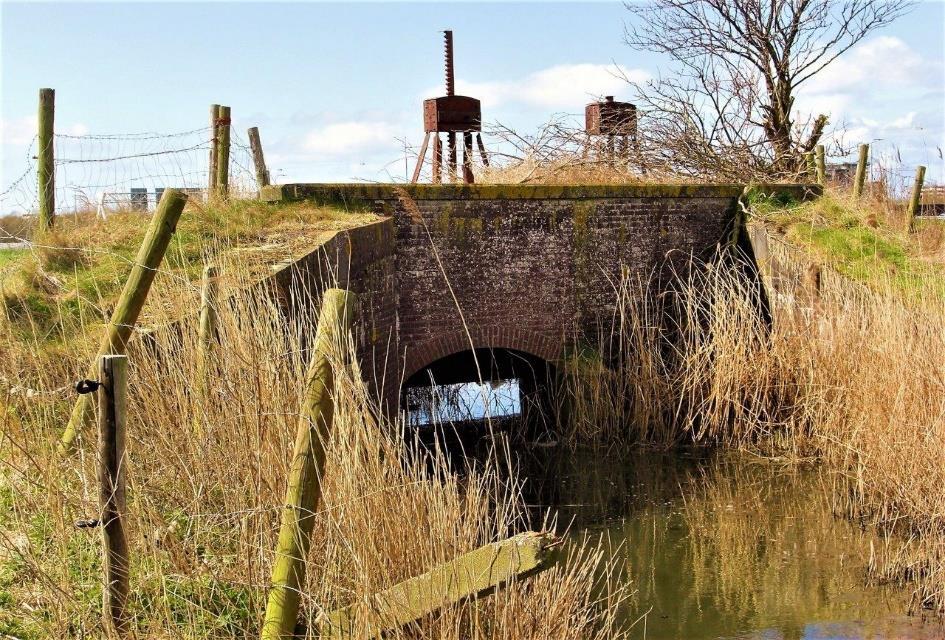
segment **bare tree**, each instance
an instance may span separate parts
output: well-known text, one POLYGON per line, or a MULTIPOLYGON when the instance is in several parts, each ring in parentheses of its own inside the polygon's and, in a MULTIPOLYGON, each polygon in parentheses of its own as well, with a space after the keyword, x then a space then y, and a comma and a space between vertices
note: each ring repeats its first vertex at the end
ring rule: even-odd
POLYGON ((799 117, 794 108, 797 89, 873 31, 887 25, 909 9, 913 0, 650 0, 644 3, 625 5, 636 18, 625 26, 625 42, 635 48, 664 54, 673 61, 673 75, 635 84, 646 122, 647 147, 655 154, 654 162, 664 162, 689 173, 707 170, 724 175, 736 170, 743 174, 789 175, 802 168, 802 155, 816 146, 827 123, 827 116, 799 117))

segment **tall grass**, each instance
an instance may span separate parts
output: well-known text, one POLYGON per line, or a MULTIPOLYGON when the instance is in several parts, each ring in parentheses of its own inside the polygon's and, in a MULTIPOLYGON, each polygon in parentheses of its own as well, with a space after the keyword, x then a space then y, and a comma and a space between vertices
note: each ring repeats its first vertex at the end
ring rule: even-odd
POLYGON ((617 288, 613 332, 603 331, 597 341, 604 346, 597 357, 572 359, 567 364, 560 397, 567 405, 567 421, 560 427, 571 443, 635 443, 670 447, 684 442, 740 444, 757 436, 761 425, 776 426, 785 412, 778 400, 789 398, 793 390, 790 374, 768 346, 778 338, 771 336, 754 298, 754 287, 726 265, 695 265, 688 273, 673 275, 674 286, 668 289, 654 277, 648 281, 624 279, 617 288))
MULTIPOLYGON (((196 328, 186 321, 181 332, 157 332, 151 344, 139 342, 131 354, 130 417, 128 427, 129 534, 133 561, 131 607, 140 635, 148 637, 203 638, 256 637, 265 601, 304 378, 306 345, 318 318, 299 318, 288 323, 271 299, 231 298, 220 310, 220 347, 211 363, 209 380, 196 380, 196 328)), ((516 482, 500 480, 498 455, 462 479, 448 472, 446 460, 436 454, 406 455, 400 427, 380 418, 356 371, 339 376, 335 397, 336 411, 323 503, 315 526, 303 602, 305 623, 312 635, 319 616, 486 543, 509 535, 529 524, 516 482)), ((73 399, 69 394, 31 395, 3 388, 0 419, 2 452, 0 538, 4 567, 0 577, 0 631, 18 637, 62 637, 100 634, 101 567, 98 533, 74 528, 72 521, 98 513, 93 434, 84 434, 76 459, 58 460, 53 449, 73 399)), ((527 582, 517 583, 485 599, 456 605, 392 633, 390 637, 481 638, 619 638, 614 605, 625 588, 607 584, 608 564, 601 548, 591 544, 574 549, 566 562, 527 582)), ((38 371, 27 347, 3 334, 2 376, 37 389, 54 389, 81 370, 67 364, 38 371)))
POLYGON ((569 442, 638 443, 668 447, 682 443, 713 444, 746 448, 768 455, 819 459, 834 476, 831 498, 837 512, 875 526, 888 537, 883 549, 877 549, 871 573, 878 580, 915 581, 915 608, 930 608, 945 614, 945 399, 945 305, 934 283, 905 297, 892 282, 861 285, 825 268, 818 293, 808 284, 807 259, 792 246, 773 240, 772 253, 779 268, 770 302, 774 321, 769 328, 754 301, 755 286, 729 269, 711 265, 693 268, 670 294, 648 283, 624 282, 618 292, 612 358, 573 358, 562 378, 569 419, 563 426, 569 442))
MULTIPOLYGON (((615 331, 602 335, 602 349, 579 351, 566 363, 559 392, 560 436, 568 442, 620 446, 639 442, 667 448, 683 443, 726 445, 792 458, 817 458, 832 474, 831 500, 837 512, 875 526, 886 536, 871 565, 874 580, 914 581, 916 606, 945 611, 945 301, 918 283, 906 297, 893 283, 875 279, 868 288, 826 269, 817 292, 807 285, 807 256, 775 241, 777 293, 771 296, 772 327, 759 314, 755 286, 726 265, 695 265, 667 290, 664 283, 625 280, 616 286, 615 331)), ((208 380, 197 380, 195 323, 184 322, 182 332, 158 332, 150 349, 140 344, 132 354, 129 489, 135 615, 142 635, 161 637, 247 637, 255 635, 265 597, 304 374, 306 345, 318 318, 284 319, 270 299, 232 298, 221 311, 221 343, 208 380)), ((304 601, 306 620, 530 524, 517 485, 499 480, 502 454, 460 480, 442 457, 405 456, 400 426, 380 418, 355 371, 338 381, 336 430, 328 464, 327 487, 313 542, 304 601)), ((96 325, 76 314, 68 358, 39 358, 45 327, 26 318, 0 324, 0 558, 0 631, 18 637, 52 637, 99 633, 100 551, 96 534, 74 529, 73 520, 97 513, 93 442, 87 438, 77 459, 59 462, 52 449, 74 399, 62 386, 87 368, 96 325)), ((613 603, 626 594, 600 578, 612 569, 600 548, 589 545, 559 568, 479 602, 458 605, 395 634, 413 637, 528 638, 612 637, 620 633, 613 603)), ((177 273, 160 273, 148 322, 158 325, 194 305, 196 291, 177 273)), ((226 266, 232 291, 247 282, 236 262, 226 266)))

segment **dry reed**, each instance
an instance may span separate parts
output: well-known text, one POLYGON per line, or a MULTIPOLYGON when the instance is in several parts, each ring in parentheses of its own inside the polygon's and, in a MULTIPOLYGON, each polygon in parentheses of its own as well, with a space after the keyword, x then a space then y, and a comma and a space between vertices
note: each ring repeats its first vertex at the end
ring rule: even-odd
POLYGON ((774 321, 770 327, 758 311, 753 283, 718 265, 693 266, 670 294, 650 283, 624 282, 617 291, 616 328, 610 337, 611 356, 573 357, 566 366, 561 397, 568 418, 561 427, 572 444, 591 442, 606 445, 644 443, 668 448, 683 443, 732 446, 794 459, 817 458, 834 476, 831 498, 837 512, 876 526, 886 537, 883 549, 877 551, 871 575, 878 580, 915 581, 914 608, 945 612, 945 423, 945 304, 934 282, 905 296, 890 283, 858 284, 824 267, 818 296, 805 285, 808 264, 805 256, 789 245, 772 239, 771 251, 781 270, 769 302, 774 321))
MULTIPOLYGON (((288 322, 269 298, 230 298, 220 311, 220 345, 211 363, 209 380, 196 381, 196 323, 184 322, 180 331, 155 332, 152 343, 139 342, 131 355, 129 441, 129 526, 133 561, 131 609, 140 635, 150 637, 256 637, 265 599, 304 376, 306 337, 313 334, 316 318, 301 318, 288 322)), ((527 520, 516 482, 500 480, 498 454, 482 468, 461 478, 449 472, 446 460, 437 454, 406 456, 400 427, 379 417, 356 371, 341 376, 336 393, 336 417, 323 505, 316 524, 303 606, 309 636, 321 614, 521 529, 527 520)), ((52 450, 73 398, 66 392, 43 394, 11 393, 6 385, 0 398, 0 446, 3 452, 2 499, 9 512, 0 519, 0 541, 5 567, 0 579, 0 626, 7 634, 51 637, 100 634, 100 554, 97 534, 73 527, 73 521, 97 513, 93 437, 86 435, 75 460, 58 461, 52 450)), ((567 561, 539 576, 478 601, 457 604, 394 633, 389 637, 484 638, 619 638, 614 604, 626 588, 610 584, 602 547, 577 544, 567 561)), ((4 333, 0 375, 34 389, 54 389, 81 370, 69 361, 39 371, 23 344, 4 333)), ((230 263, 224 267, 231 275, 239 267, 230 263)), ((164 273, 163 288, 175 281, 164 273)))

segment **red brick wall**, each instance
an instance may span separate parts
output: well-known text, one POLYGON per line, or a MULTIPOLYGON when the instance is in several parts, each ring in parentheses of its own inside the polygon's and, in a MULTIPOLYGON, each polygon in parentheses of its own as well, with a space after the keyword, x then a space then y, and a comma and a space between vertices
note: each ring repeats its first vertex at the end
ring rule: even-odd
POLYGON ((707 261, 727 238, 733 222, 735 199, 731 197, 480 200, 459 201, 416 200, 421 219, 395 208, 399 337, 405 356, 405 371, 408 376, 434 359, 473 345, 515 348, 550 360, 559 357, 568 342, 578 337, 593 342, 600 329, 608 335, 616 303, 616 290, 623 273, 646 280, 651 272, 686 268, 692 256, 707 261))
MULTIPOLYGON (((320 262, 344 274, 341 281, 360 294, 359 346, 364 374, 381 396, 395 402, 401 380, 441 357, 473 347, 512 348, 554 361, 576 339, 593 342, 602 330, 608 336, 616 302, 616 287, 624 274, 647 281, 652 275, 686 271, 692 260, 709 261, 732 230, 741 186, 694 186, 557 187, 420 185, 403 188, 386 185, 284 185, 263 193, 274 200, 307 199, 370 203, 387 220, 343 233, 322 250, 320 262)), ((802 195, 804 187, 792 187, 802 195)))

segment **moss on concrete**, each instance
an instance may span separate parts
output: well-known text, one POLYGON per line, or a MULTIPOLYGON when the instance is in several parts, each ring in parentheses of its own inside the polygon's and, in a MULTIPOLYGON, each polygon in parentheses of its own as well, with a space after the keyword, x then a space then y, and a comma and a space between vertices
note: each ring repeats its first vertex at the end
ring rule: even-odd
MULTIPOLYGON (((392 200, 398 198, 398 192, 405 192, 414 200, 493 200, 516 199, 602 199, 625 198, 738 198, 743 192, 746 185, 740 184, 707 185, 693 184, 609 185, 492 185, 486 184, 464 185, 428 185, 297 183, 263 188, 260 199, 272 202, 278 201, 311 200, 353 207, 381 200, 392 200)), ((821 186, 805 184, 784 184, 780 185, 760 185, 755 188, 772 193, 791 193, 796 200, 821 193, 821 186)))

